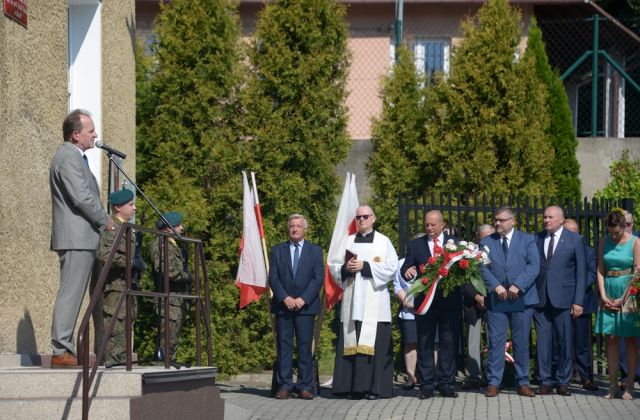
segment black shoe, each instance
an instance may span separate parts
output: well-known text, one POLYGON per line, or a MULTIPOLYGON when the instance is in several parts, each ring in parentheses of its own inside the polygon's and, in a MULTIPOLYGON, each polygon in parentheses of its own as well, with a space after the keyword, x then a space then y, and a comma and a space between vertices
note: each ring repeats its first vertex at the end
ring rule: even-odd
POLYGON ((481 385, 479 380, 474 378, 468 378, 463 382, 462 389, 465 390, 470 390, 479 389, 481 385))
POLYGON ((434 395, 433 391, 424 391, 420 390, 418 393, 418 398, 421 400, 430 399, 434 395))
POLYGON ((375 400, 379 399, 379 396, 375 394, 366 394, 365 398, 368 400, 375 400))
POLYGON ((362 393, 361 393, 354 392, 349 394, 349 400, 359 400, 363 399, 365 395, 362 393))
POLYGON ((445 387, 439 390, 439 392, 443 398, 458 398, 458 395, 452 387, 445 387))
POLYGON ((402 389, 405 390, 410 390, 414 388, 415 384, 412 378, 410 377, 408 377, 406 381, 402 386, 402 389))

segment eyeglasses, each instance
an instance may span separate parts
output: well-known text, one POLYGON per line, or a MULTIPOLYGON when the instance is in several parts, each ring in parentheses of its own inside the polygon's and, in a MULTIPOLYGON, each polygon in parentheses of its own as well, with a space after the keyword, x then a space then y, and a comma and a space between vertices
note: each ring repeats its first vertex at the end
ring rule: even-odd
POLYGON ((367 214, 365 215, 356 215, 355 218, 357 220, 361 220, 361 219, 365 220, 369 220, 367 219, 372 215, 367 214))
POLYGON ((513 215, 512 217, 504 218, 494 218, 494 221, 497 222, 503 223, 508 221, 512 219, 513 219, 513 215))

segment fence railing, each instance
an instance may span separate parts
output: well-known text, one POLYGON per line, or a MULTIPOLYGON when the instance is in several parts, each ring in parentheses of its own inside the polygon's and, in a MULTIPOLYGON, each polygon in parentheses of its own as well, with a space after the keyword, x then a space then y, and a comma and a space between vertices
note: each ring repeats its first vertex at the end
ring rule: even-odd
POLYGON ((633 199, 612 200, 586 199, 565 199, 552 197, 504 196, 481 196, 445 193, 419 194, 399 196, 398 208, 399 250, 401 256, 407 252, 407 244, 414 234, 424 232, 423 217, 426 212, 432 210, 441 211, 451 232, 462 239, 475 241, 475 230, 482 224, 493 224, 492 212, 503 205, 510 205, 516 214, 517 228, 532 233, 543 230, 543 216, 545 208, 551 205, 557 205, 564 209, 565 217, 576 219, 579 225, 581 233, 589 244, 595 246, 604 231, 603 219, 612 208, 617 207, 633 212, 633 199))
MULTIPOLYGON (((78 331, 77 345, 79 361, 82 365, 82 419, 89 419, 89 391, 97 373, 98 367, 103 358, 109 337, 119 319, 115 315, 110 324, 105 327, 103 341, 97 345, 95 366, 89 367, 89 327, 92 314, 98 303, 116 253, 122 240, 125 240, 125 281, 126 287, 116 305, 114 313, 119 314, 124 303, 125 310, 126 370, 132 371, 132 310, 133 300, 136 296, 159 299, 163 302, 164 314, 164 344, 168 349, 170 324, 169 319, 169 301, 173 299, 192 300, 196 302, 195 313, 196 365, 202 365, 201 343, 202 337, 202 321, 206 332, 207 363, 210 367, 213 363, 210 323, 211 302, 207 271, 202 243, 200 240, 180 236, 127 223, 123 223, 116 233, 114 243, 99 277, 78 331), (131 245, 134 230, 161 237, 164 245, 162 291, 135 290, 132 286, 132 263, 134 252, 131 245), (176 293, 170 292, 167 247, 169 238, 179 242, 194 245, 194 289, 192 294, 176 293)), ((165 353, 164 361, 166 370, 170 367, 170 354, 165 353)))
MULTIPOLYGON (((461 239, 475 241, 475 231, 481 224, 492 224, 494 210, 506 205, 511 206, 516 214, 516 227, 523 231, 534 233, 543 230, 543 215, 546 208, 552 204, 563 208, 565 217, 574 219, 578 222, 581 233, 587 242, 597 249, 598 242, 605 232, 603 220, 607 213, 615 207, 619 207, 633 213, 633 199, 610 200, 596 199, 568 199, 540 197, 482 196, 456 194, 433 193, 420 195, 403 195, 399 197, 398 205, 399 219, 399 249, 401 257, 406 254, 408 243, 414 234, 424 232, 424 214, 432 209, 442 211, 448 230, 461 239)), ((595 335, 597 373, 604 373, 604 336, 595 335)))

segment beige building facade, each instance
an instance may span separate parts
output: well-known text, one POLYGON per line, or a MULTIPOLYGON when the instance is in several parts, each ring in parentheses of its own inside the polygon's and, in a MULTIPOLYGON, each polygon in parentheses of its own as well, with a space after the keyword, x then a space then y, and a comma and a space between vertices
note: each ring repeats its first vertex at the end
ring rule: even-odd
MULTIPOLYGON (((372 149, 370 140, 372 120, 381 114, 382 104, 379 94, 381 80, 389 71, 394 59, 395 45, 396 0, 338 0, 346 5, 351 61, 347 87, 348 95, 346 102, 349 114, 348 132, 353 142, 348 160, 338 171, 355 173, 358 181, 358 189, 361 199, 366 200, 370 193, 365 166, 372 149)), ((428 74, 437 71, 449 72, 452 48, 462 40, 460 25, 463 20, 476 14, 478 10, 486 1, 482 0, 403 0, 403 39, 414 54, 417 68, 428 74)), ((593 15, 598 12, 588 1, 578 0, 517 0, 509 2, 520 9, 524 21, 520 46, 521 54, 526 48, 526 35, 531 17, 543 10, 545 17, 569 17, 573 18, 593 15)), ((597 141, 581 138, 577 156, 582 168, 591 168, 595 165, 602 166, 602 160, 593 161, 598 156, 610 156, 613 161, 618 158, 618 144, 628 145, 633 156, 639 148, 633 140, 615 142, 602 138, 597 141)), ((148 38, 152 36, 154 19, 159 11, 159 0, 136 0, 136 22, 140 35, 148 38)), ((254 32, 259 13, 263 9, 265 0, 240 0, 239 13, 244 35, 248 37, 254 32)), ((604 187, 608 181, 608 164, 594 177, 589 170, 582 169, 581 176, 583 195, 591 196, 595 191, 604 187)), ((567 86, 572 107, 575 111, 572 90, 567 86)))
MULTIPOLYGON (((28 0, 26 28, 5 14, 0 16, 0 148, 2 154, 0 169, 0 290, 2 302, 0 308, 0 353, 7 355, 23 354, 23 362, 28 361, 27 355, 50 353, 51 314, 59 283, 59 259, 50 249, 51 204, 49 186, 49 164, 58 146, 62 141, 62 121, 70 110, 77 108, 87 109, 93 114, 100 140, 128 154, 123 167, 130 174, 135 176, 135 4, 133 0, 28 0)), ((90 152, 90 168, 100 183, 104 202, 109 189, 108 162, 100 150, 95 149, 90 152)))

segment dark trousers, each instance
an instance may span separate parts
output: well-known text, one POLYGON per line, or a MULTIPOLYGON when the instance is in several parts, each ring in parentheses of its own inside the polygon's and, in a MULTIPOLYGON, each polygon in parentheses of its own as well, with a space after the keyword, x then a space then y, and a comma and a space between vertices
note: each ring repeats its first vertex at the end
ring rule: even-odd
POLYGON ((420 388, 423 393, 428 393, 433 391, 436 385, 440 388, 453 386, 456 372, 456 361, 460 336, 460 319, 461 311, 456 309, 432 307, 425 315, 416 315, 416 322, 418 338, 418 356, 416 372, 421 384, 420 388), (438 364, 435 366, 434 353, 436 331, 438 335, 438 364))
POLYGON ((542 385, 550 386, 557 385, 568 385, 571 380, 573 368, 573 324, 569 309, 553 308, 548 304, 542 308, 535 308, 533 316, 537 332, 536 347, 539 379, 542 385), (557 360, 557 367, 554 374, 553 363, 554 359, 557 360))
POLYGON ((575 365, 582 382, 593 380, 593 367, 592 344, 592 313, 584 314, 577 318, 572 320, 573 324, 573 339, 575 359, 575 365))
POLYGON ((288 391, 299 390, 304 390, 314 393, 313 365, 312 354, 312 341, 315 315, 303 315, 292 313, 288 313, 283 315, 276 315, 277 343, 276 381, 279 389, 283 389, 288 391), (294 388, 292 377, 293 359, 293 348, 294 334, 296 341, 296 345, 298 356, 298 379, 297 384, 294 388))

